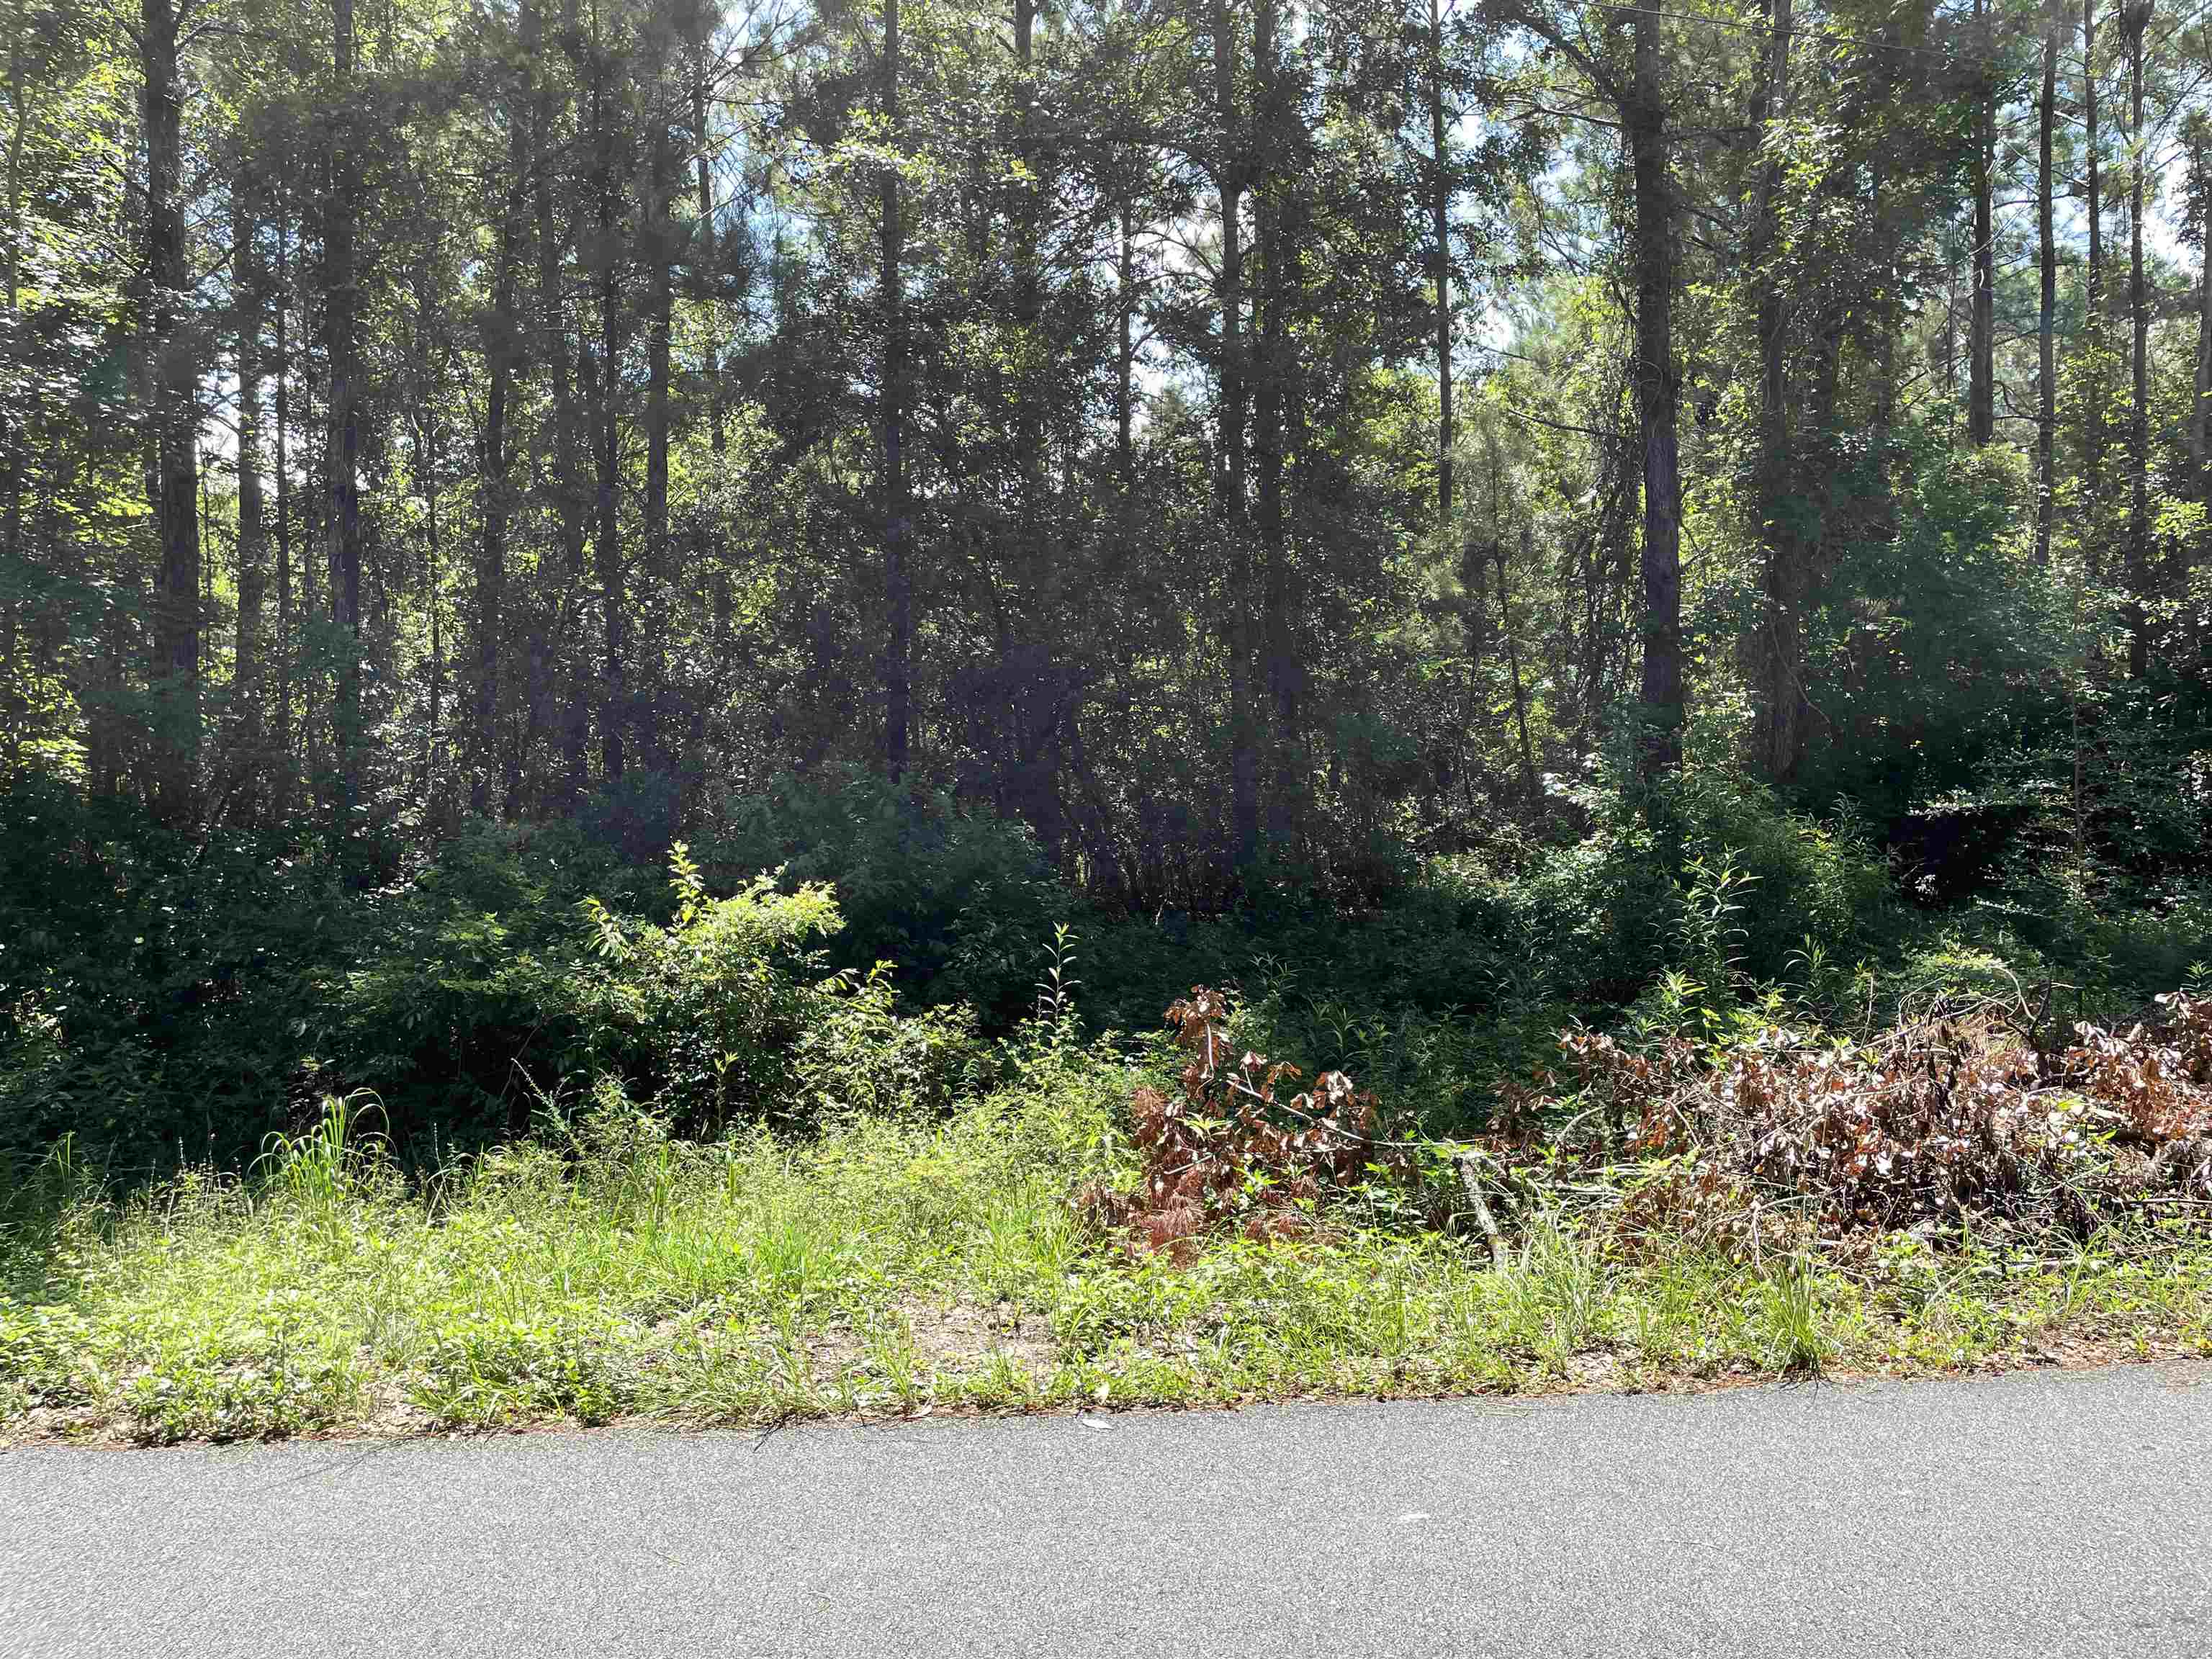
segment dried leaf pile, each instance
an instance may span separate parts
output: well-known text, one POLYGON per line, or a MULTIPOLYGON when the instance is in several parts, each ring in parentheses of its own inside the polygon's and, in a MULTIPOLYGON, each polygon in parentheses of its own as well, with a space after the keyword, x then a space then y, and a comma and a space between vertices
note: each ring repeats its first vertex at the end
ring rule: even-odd
POLYGON ((1370 1182, 1410 1185, 1413 1167, 1403 1147, 1382 1138, 1381 1103, 1340 1070, 1322 1073, 1310 1090, 1286 1095, 1285 1086, 1300 1080, 1297 1069, 1251 1051, 1237 1054, 1228 1038, 1228 1001, 1219 992, 1200 987, 1166 1012, 1186 1060, 1176 1093, 1141 1086, 1132 1098, 1133 1134, 1144 1167, 1133 1193, 1093 1184, 1078 1197, 1079 1208, 1095 1226, 1126 1236, 1133 1246, 1188 1261, 1206 1233, 1228 1226, 1256 1241, 1311 1233, 1322 1203, 1370 1182))
POLYGON ((1577 1030, 1561 1039, 1573 1079, 1513 1102, 1521 1121, 1538 1121, 1572 1107, 1611 1130, 1572 1151, 1671 1160, 1668 1175, 1638 1193, 1638 1218, 1647 1223, 1725 1222, 1759 1205, 1787 1202, 1812 1219, 1823 1237, 1960 1224, 2061 1229, 2079 1237, 2132 1209, 2212 1207, 2212 1005, 2177 992, 2158 999, 2160 1018, 2118 1031, 2077 1024, 2063 1048, 2039 1043, 2035 1030, 1996 1011, 1905 1024, 1868 1043, 1809 1042, 1802 1034, 1777 1029, 1716 1054, 1677 1040, 1638 1053, 1604 1036, 1577 1030))
POLYGON ((1631 1235, 1692 1233, 1721 1243, 1759 1241, 1763 1228, 1832 1241, 1894 1231, 1990 1228, 2087 1237, 2099 1227, 2149 1209, 2212 1218, 2212 1003, 2178 992, 2159 998, 2157 1018, 2117 1030, 2077 1024, 2063 1044, 2042 1042, 2039 1024, 1995 1007, 1903 1024, 1871 1042, 1843 1042, 1779 1026, 1718 1049, 1674 1037, 1641 1049, 1581 1028, 1561 1036, 1562 1069, 1505 1091, 1497 1132, 1431 1160, 1416 1143, 1385 1136, 1381 1103, 1337 1070, 1293 1095, 1296 1070, 1231 1044, 1223 994, 1200 987, 1167 1012, 1185 1061, 1176 1091, 1142 1086, 1132 1098, 1132 1129, 1142 1170, 1131 1191, 1095 1183, 1077 1198, 1087 1220, 1143 1251, 1189 1261, 1206 1236, 1228 1230, 1255 1240, 1308 1236, 1323 1226, 1329 1203, 1357 1190, 1396 1192, 1401 1213, 1441 1226, 1466 1213, 1421 1179, 1448 1162, 1459 1168, 1466 1200, 1498 1246, 1483 1187, 1504 1207, 1551 1206, 1569 1194, 1611 1194, 1612 1220, 1631 1235))

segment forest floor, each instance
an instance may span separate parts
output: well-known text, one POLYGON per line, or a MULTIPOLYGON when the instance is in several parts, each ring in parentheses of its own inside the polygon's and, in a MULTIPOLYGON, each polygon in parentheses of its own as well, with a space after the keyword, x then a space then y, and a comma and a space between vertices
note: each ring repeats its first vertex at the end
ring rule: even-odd
POLYGON ((1079 1407, 1188 1406, 1292 1398, 1692 1389, 1789 1374, 1915 1374, 2212 1352, 2212 1239, 2175 1221, 2041 1244, 1888 1236, 1860 1247, 1769 1255, 1634 1247, 1563 1210, 1510 1223, 1504 1255, 1352 1206, 1314 1237, 1290 1242, 1215 1238, 1180 1262, 1086 1231, 1069 1198, 1082 1181, 1127 1164, 1113 1125, 1126 1074, 1070 1068, 929 1122, 865 1117, 805 1134, 694 1146, 605 1130, 586 1146, 514 1146, 413 1182, 359 1153, 295 1155, 245 1180, 192 1174, 125 1200, 82 1195, 20 1209, 0 1233, 0 1440, 173 1441, 330 1433, 402 1433, 629 1419, 717 1425, 1079 1407))

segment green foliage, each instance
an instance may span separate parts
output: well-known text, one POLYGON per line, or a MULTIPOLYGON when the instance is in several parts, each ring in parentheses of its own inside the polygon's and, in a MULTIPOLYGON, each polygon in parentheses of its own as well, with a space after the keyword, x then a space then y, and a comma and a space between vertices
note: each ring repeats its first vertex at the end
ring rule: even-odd
POLYGON ((1827 823, 1781 807, 1771 793, 1731 773, 1697 768, 1673 781, 1653 814, 1682 859, 1672 909, 1674 960, 1670 965, 1708 975, 1772 984, 1789 976, 1793 963, 1814 944, 1829 956, 1850 959, 1882 942, 1893 926, 1888 874, 1869 845, 1861 818, 1846 805, 1827 823))
POLYGON ((785 894, 765 875, 724 899, 708 896, 699 869, 680 842, 670 854, 675 917, 665 927, 619 918, 593 897, 583 901, 596 970, 572 974, 575 1034, 586 1068, 614 1073, 688 1133, 717 1133, 732 1117, 788 1113, 799 1103, 788 1093, 790 1053, 840 988, 823 984, 826 969, 815 944, 837 932, 842 920, 828 888, 811 883, 785 894))
POLYGON ((38 1158, 62 1135, 77 1135, 82 1153, 120 1173, 173 1167, 183 1160, 247 1157, 285 1115, 315 972, 357 939, 368 910, 282 843, 240 831, 187 842, 123 802, 98 802, 31 775, 0 792, 0 1158, 38 1158))
POLYGON ((934 792, 908 791, 857 768, 833 767, 809 775, 785 775, 759 795, 725 799, 713 809, 713 828, 700 838, 701 860, 710 868, 732 876, 776 868, 784 884, 834 883, 845 923, 832 957, 840 965, 866 972, 878 960, 892 962, 917 996, 930 1003, 968 1002, 992 1019, 1011 1018, 1028 999, 1034 947, 1073 906, 1026 827, 934 792))
POLYGON ((1943 427, 1916 422, 1898 434, 1895 528, 1843 538, 1808 636, 1808 683, 1817 714, 1799 787, 1814 799, 1850 795, 1881 823, 1973 781, 1993 759, 2061 719, 2064 706, 2051 668, 2070 655, 2066 592, 2052 573, 2038 570, 2014 530, 2032 511, 2032 491, 2009 451, 1955 452, 1943 427))
POLYGON ((259 1154, 301 1181, 366 1145, 331 1119, 327 1102, 370 1101, 378 1136, 408 1164, 521 1133, 549 1105, 558 1115, 604 1073, 686 1133, 711 1133, 732 1119, 876 1107, 937 1110, 981 1061, 973 1016, 957 1003, 906 1017, 887 967, 835 971, 823 953, 842 921, 827 887, 760 877, 718 898, 679 843, 672 873, 651 888, 572 830, 469 828, 405 884, 351 896, 252 842, 201 848, 189 883, 179 873, 187 852, 162 830, 128 814, 69 817, 65 795, 22 820, 53 833, 0 877, 0 902, 17 924, 0 964, 8 1022, 0 1051, 0 1158, 33 1165, 51 1144, 73 1133, 80 1155, 124 1177, 205 1161, 239 1168, 259 1154))
POLYGON ((823 947, 843 926, 837 902, 826 885, 804 882, 787 892, 763 874, 725 897, 712 896, 701 868, 681 842, 671 850, 667 922, 623 914, 586 895, 562 924, 526 908, 511 927, 502 912, 471 913, 454 901, 497 890, 499 872, 472 857, 464 881, 424 884, 406 937, 345 981, 327 1067, 373 1085, 419 1152, 433 1133, 468 1144, 520 1131, 534 1115, 566 1115, 597 1078, 608 1078, 683 1134, 711 1136, 735 1120, 801 1118, 837 1106, 940 1105, 976 1052, 971 1018, 956 1007, 905 1020, 885 973, 832 972, 823 947), (456 1110, 457 1091, 477 1103, 456 1110))

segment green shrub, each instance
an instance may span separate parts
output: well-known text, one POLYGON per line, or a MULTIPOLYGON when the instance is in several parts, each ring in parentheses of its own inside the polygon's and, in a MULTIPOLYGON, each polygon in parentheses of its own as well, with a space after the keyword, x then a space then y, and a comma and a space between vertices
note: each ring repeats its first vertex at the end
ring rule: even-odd
POLYGON ((619 917, 594 898, 585 901, 599 971, 580 975, 574 1016, 593 1069, 611 1070, 688 1133, 717 1132, 733 1117, 789 1114, 794 1108, 791 1061, 802 1036, 841 1000, 815 945, 838 932, 842 918, 828 888, 811 882, 785 894, 765 875, 726 898, 712 898, 683 843, 670 856, 676 915, 665 927, 619 917))
MULTIPOLYGON (((1893 902, 1887 869, 1868 846, 1863 830, 1848 811, 1830 823, 1783 809, 1767 791, 1724 773, 1700 769, 1684 771, 1659 804, 1654 817, 1679 840, 1682 872, 1677 878, 1676 916, 1726 869, 1741 878, 1729 926, 1738 931, 1737 966, 1751 981, 1771 983, 1787 977, 1794 960, 1814 945, 1833 957, 1850 957, 1877 943, 1888 930, 1893 902)), ((1699 925, 1694 917, 1676 923, 1676 941, 1694 940, 1699 925)))
POLYGON ((76 1133, 83 1154, 118 1176, 173 1168, 182 1160, 250 1157, 265 1130, 282 1121, 301 1050, 299 1034, 319 973, 350 950, 368 909, 280 841, 240 831, 189 841, 120 801, 90 800, 31 774, 0 789, 0 1157, 38 1158, 63 1134, 76 1133))
POLYGON ((787 891, 763 874, 724 898, 709 894, 704 873, 679 842, 671 854, 665 922, 619 910, 594 896, 556 911, 530 890, 516 918, 445 904, 460 888, 480 898, 500 883, 498 866, 421 888, 410 927, 393 947, 345 979, 324 1073, 374 1091, 398 1138, 427 1154, 426 1136, 478 1145, 519 1133, 545 1110, 566 1116, 597 1079, 605 1079, 680 1135, 712 1135, 737 1120, 797 1118, 848 1105, 941 1107, 980 1052, 971 1015, 955 1006, 911 1019, 900 1012, 888 974, 832 971, 824 948, 844 926, 836 899, 826 885, 805 882, 787 891))
POLYGON ((835 977, 797 1041, 791 1061, 799 1099, 811 1113, 939 1113, 950 1109, 962 1090, 980 1090, 988 1082, 988 1051, 977 1034, 975 1015, 966 1005, 945 1005, 909 1012, 899 1012, 888 963, 879 963, 863 976, 843 971, 835 977))
POLYGON ((785 775, 758 795, 723 800, 700 843, 700 860, 720 879, 733 883, 764 870, 779 869, 787 891, 811 882, 834 884, 847 926, 831 949, 833 963, 865 974, 878 961, 891 961, 914 994, 928 1004, 969 1002, 996 1024, 1015 1018, 1028 1001, 1036 945, 1074 906, 1027 827, 938 793, 919 794, 857 768, 829 768, 805 776, 785 775))

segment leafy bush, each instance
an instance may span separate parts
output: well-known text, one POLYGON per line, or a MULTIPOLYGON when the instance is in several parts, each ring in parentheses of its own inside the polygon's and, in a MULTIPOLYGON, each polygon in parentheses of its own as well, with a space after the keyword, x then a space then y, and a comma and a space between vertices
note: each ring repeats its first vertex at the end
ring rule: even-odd
POLYGON ((835 963, 864 973, 880 959, 892 962, 916 996, 929 1003, 968 1002, 995 1022, 1011 1019, 1028 998, 1036 945, 1074 906, 1025 825, 955 803, 949 795, 915 793, 858 768, 831 768, 805 776, 784 775, 760 795, 720 801, 700 846, 702 864, 732 882, 776 868, 787 890, 811 882, 834 884, 846 925, 832 952, 835 963))
POLYGON ((988 1081, 986 1048, 978 1035, 974 1011, 964 1005, 945 1005, 904 1013, 899 1010, 888 963, 878 963, 863 976, 841 969, 798 1038, 791 1062, 798 1097, 811 1113, 936 1114, 949 1109, 963 1090, 981 1090, 988 1081))
POLYGON ((793 1117, 838 1104, 884 1104, 895 1097, 940 1105, 975 1050, 970 1020, 955 1010, 913 1024, 899 1016, 887 977, 831 972, 823 947, 843 925, 835 896, 819 883, 784 890, 762 875, 726 898, 709 895, 703 872, 680 842, 672 851, 665 924, 623 913, 589 896, 558 918, 532 892, 514 926, 501 912, 471 913, 441 902, 458 888, 480 897, 498 885, 498 870, 473 869, 464 881, 426 885, 398 946, 347 977, 325 1070, 376 1091, 401 1138, 419 1141, 428 1132, 479 1142, 521 1130, 533 1112, 564 1111, 577 1086, 605 1074, 681 1134, 713 1134, 738 1118, 793 1117))
POLYGON ((594 1069, 613 1071, 687 1132, 716 1132, 734 1115, 762 1115, 788 1109, 789 1056, 834 991, 821 982, 825 967, 813 944, 837 932, 841 919, 829 889, 811 883, 784 894, 764 875, 726 898, 713 899, 683 843, 670 854, 675 918, 666 927, 620 918, 594 898, 584 902, 601 971, 580 975, 576 1017, 594 1069))
POLYGON ((1674 896, 1656 838, 1632 812, 1617 806, 1586 836, 1565 846, 1539 848, 1500 867, 1468 858, 1453 861, 1440 873, 1495 917, 1503 955, 1538 989, 1601 1001, 1626 1000, 1656 969, 1662 959, 1674 896))
POLYGON ((120 1175, 172 1168, 184 1159, 240 1159, 285 1113, 314 979, 357 938, 364 908, 281 842, 238 831, 189 842, 121 802, 93 801, 32 775, 17 778, 0 800, 0 1158, 38 1158, 61 1135, 76 1134, 81 1152, 120 1175))
POLYGON ((1795 958, 1815 944, 1832 956, 1846 956, 1875 944, 1887 930, 1893 897, 1887 869, 1871 850, 1861 825, 1847 808, 1829 823, 1782 809, 1768 792, 1724 772, 1692 768, 1670 784, 1652 815, 1681 849, 1676 896, 1676 942, 1692 965, 1705 945, 1705 921, 1693 913, 1702 890, 1709 897, 1723 871, 1735 872, 1735 909, 1727 925, 1736 931, 1736 966, 1752 981, 1769 983, 1785 978, 1795 958))

